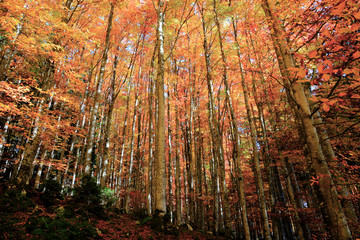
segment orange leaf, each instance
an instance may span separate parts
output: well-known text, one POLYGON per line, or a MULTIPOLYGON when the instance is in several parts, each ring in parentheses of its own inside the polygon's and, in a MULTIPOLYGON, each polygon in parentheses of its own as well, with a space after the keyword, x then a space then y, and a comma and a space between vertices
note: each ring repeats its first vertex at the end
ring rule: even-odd
POLYGON ((308 58, 315 58, 317 55, 317 51, 313 50, 311 51, 310 52, 308 56, 310 57, 308 58))
POLYGON ((358 13, 354 13, 353 15, 356 19, 360 19, 360 12, 356 12, 358 13))
POLYGON ((338 100, 330 100, 327 104, 331 105, 330 106, 334 105, 337 101, 338 100))
POLYGON ((330 32, 326 29, 322 32, 322 33, 329 38, 332 38, 332 36, 330 32))
POLYGON ((330 106, 325 103, 323 103, 322 107, 324 111, 328 112, 330 110, 330 106))
POLYGON ((299 71, 298 76, 301 78, 305 78, 306 74, 307 74, 307 70, 305 69, 303 69, 299 71))
POLYGON ((317 68, 317 69, 319 73, 323 73, 324 69, 324 65, 320 64, 317 68))
POLYGON ((353 55, 354 60, 355 59, 360 57, 360 51, 356 51, 353 55))
POLYGON ((341 92, 337 94, 339 95, 337 96, 342 97, 347 95, 347 93, 343 92, 341 92))
MULTIPOLYGON (((357 31, 360 27, 360 24, 358 23, 356 24, 351 25, 351 31, 353 32, 357 31)), ((357 14, 360 15, 360 13, 357 14)))
POLYGON ((319 100, 315 97, 317 96, 312 95, 314 96, 310 96, 312 97, 308 99, 312 101, 314 102, 318 102, 319 100))
POLYGON ((332 12, 334 15, 341 15, 341 14, 343 11, 345 7, 346 1, 344 1, 338 5, 332 12))
POLYGON ((323 98, 319 100, 324 103, 330 102, 329 101, 329 99, 327 98, 323 98))
POLYGON ((323 80, 325 81, 329 81, 330 79, 330 75, 328 74, 324 74, 322 77, 323 80))

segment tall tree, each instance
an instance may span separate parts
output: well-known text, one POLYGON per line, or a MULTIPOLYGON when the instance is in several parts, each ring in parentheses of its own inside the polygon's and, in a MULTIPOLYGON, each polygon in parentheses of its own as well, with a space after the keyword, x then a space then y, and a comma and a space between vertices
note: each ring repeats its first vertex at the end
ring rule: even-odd
POLYGON ((270 3, 266 0, 262 0, 262 4, 270 29, 272 39, 277 56, 280 69, 284 80, 284 84, 291 97, 294 102, 291 106, 296 106, 295 112, 297 112, 306 136, 306 143, 311 156, 311 165, 319 179, 319 186, 322 197, 323 204, 329 217, 329 224, 331 224, 332 234, 333 238, 338 239, 350 239, 352 238, 343 210, 340 202, 338 198, 338 193, 333 181, 322 151, 318 134, 313 121, 308 101, 302 83, 292 78, 291 69, 296 67, 290 50, 286 44, 285 35, 278 21, 271 11, 270 3))
POLYGON ((93 147, 95 135, 95 131, 96 123, 98 117, 98 113, 101 96, 102 87, 105 75, 105 69, 108 57, 108 53, 110 48, 110 40, 114 14, 115 3, 111 1, 110 5, 110 9, 106 33, 105 42, 104 48, 102 54, 99 74, 97 77, 96 89, 95 90, 93 102, 93 109, 90 117, 90 121, 89 138, 86 146, 84 160, 84 168, 83 170, 84 174, 91 174, 91 157, 93 153, 93 147))
POLYGON ((156 121, 156 137, 155 139, 156 153, 154 165, 155 173, 154 171, 155 177, 155 214, 162 219, 166 212, 166 175, 165 170, 166 166, 165 155, 165 105, 164 80, 164 36, 165 14, 166 4, 162 0, 158 0, 157 9, 157 48, 158 46, 157 55, 158 64, 157 68, 156 89, 157 116, 156 121))

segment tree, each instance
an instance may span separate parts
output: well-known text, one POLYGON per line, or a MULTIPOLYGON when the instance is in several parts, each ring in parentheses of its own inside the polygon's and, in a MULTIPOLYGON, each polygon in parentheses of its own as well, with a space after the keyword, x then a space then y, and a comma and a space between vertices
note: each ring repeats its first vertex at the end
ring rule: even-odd
POLYGON ((157 11, 157 48, 157 58, 158 64, 157 68, 156 89, 156 134, 155 143, 156 149, 156 153, 154 165, 155 173, 155 198, 154 196, 155 204, 155 213, 153 213, 162 219, 166 212, 166 177, 165 170, 166 166, 165 155, 165 105, 164 82, 164 35, 165 13, 166 5, 162 0, 158 0, 157 11))
POLYGON ((296 68, 290 51, 287 47, 285 42, 282 38, 283 34, 281 28, 271 12, 270 6, 268 0, 262 0, 262 5, 269 23, 272 38, 274 46, 278 59, 279 67, 284 78, 284 84, 289 92, 291 99, 295 103, 290 106, 297 106, 294 110, 299 118, 306 136, 306 143, 311 155, 311 164, 318 177, 319 175, 319 187, 330 222, 329 223, 333 228, 333 237, 339 239, 351 239, 351 234, 343 211, 339 200, 338 199, 338 194, 330 173, 321 148, 318 134, 313 121, 308 101, 306 97, 303 85, 291 77, 290 68, 296 68))

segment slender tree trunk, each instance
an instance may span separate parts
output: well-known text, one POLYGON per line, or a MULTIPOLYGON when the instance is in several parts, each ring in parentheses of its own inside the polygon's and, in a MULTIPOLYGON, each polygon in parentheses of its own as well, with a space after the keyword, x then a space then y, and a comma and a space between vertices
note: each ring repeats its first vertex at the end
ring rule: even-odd
POLYGON ((131 133, 130 146, 130 150, 129 169, 127 182, 126 187, 125 206, 125 212, 129 214, 130 195, 131 186, 133 166, 134 162, 134 140, 136 123, 137 113, 138 99, 138 95, 136 94, 135 98, 135 102, 132 127, 131 133))
POLYGON ((149 98, 149 155, 147 165, 147 171, 148 177, 146 187, 146 197, 147 201, 146 202, 147 214, 151 216, 152 196, 151 191, 153 178, 152 177, 153 171, 152 173, 153 157, 153 81, 154 80, 150 79, 149 98))
MULTIPOLYGON (((203 153, 202 151, 203 141, 203 137, 201 133, 201 124, 200 117, 198 111, 195 111, 196 116, 195 114, 194 119, 195 117, 197 121, 194 125, 194 140, 196 144, 195 148, 196 168, 196 181, 197 211, 196 216, 197 221, 197 225, 203 230, 205 230, 204 217, 204 206, 202 198, 203 196, 203 181, 202 176, 203 178, 202 171, 203 171, 202 166, 203 153)), ((199 103, 199 96, 197 96, 197 105, 196 103, 197 107, 199 103)))
POLYGON ((189 115, 187 131, 188 148, 189 156, 188 180, 189 198, 189 208, 190 222, 192 225, 195 221, 195 201, 194 180, 194 173, 195 173, 194 169, 195 163, 194 165, 195 159, 194 141, 193 130, 193 121, 194 101, 193 97, 194 95, 193 90, 194 92, 191 76, 191 72, 192 67, 190 59, 189 62, 189 74, 190 94, 189 115))
MULTIPOLYGON (((216 159, 214 151, 213 152, 214 147, 212 147, 211 150, 210 165, 210 169, 212 184, 213 206, 214 204, 213 211, 214 222, 213 225, 213 229, 216 235, 218 234, 219 230, 219 214, 220 211, 219 206, 219 195, 218 176, 217 171, 216 169, 218 165, 216 159)), ((212 146, 215 145, 211 141, 212 146)))
POLYGON ((192 161, 194 161, 192 154, 191 142, 190 137, 190 131, 191 131, 188 125, 185 125, 184 130, 183 128, 184 136, 184 144, 185 150, 184 148, 185 154, 184 153, 186 165, 187 189, 188 191, 187 193, 188 199, 187 197, 188 207, 188 217, 189 215, 188 222, 190 224, 192 224, 194 219, 194 202, 193 181, 193 176, 191 166, 192 168, 192 161))
POLYGON ((10 182, 21 188, 25 187, 27 181, 31 173, 32 165, 40 143, 41 141, 41 134, 39 131, 41 130, 40 117, 43 113, 43 107, 45 100, 41 99, 39 104, 38 111, 38 115, 34 122, 34 128, 31 136, 25 146, 24 154, 22 160, 20 160, 18 165, 14 168, 19 170, 13 173, 12 177, 10 182))
POLYGON ((151 207, 152 205, 152 201, 153 193, 152 195, 153 177, 153 156, 153 103, 154 95, 153 97, 154 87, 153 72, 154 68, 157 49, 157 44, 154 48, 152 57, 151 62, 151 69, 149 73, 150 79, 149 90, 149 95, 148 99, 149 103, 148 109, 149 121, 149 153, 148 160, 146 168, 147 168, 147 174, 146 195, 146 203, 147 215, 151 215, 152 211, 151 207))
POLYGON ((236 152, 235 167, 236 180, 238 183, 238 191, 240 204, 241 206, 242 220, 244 231, 245 239, 250 239, 250 232, 247 217, 246 205, 244 185, 243 176, 242 171, 240 167, 241 163, 241 156, 240 137, 239 137, 237 121, 235 115, 234 109, 233 108, 232 99, 230 94, 230 90, 228 82, 227 71, 227 62, 222 40, 221 27, 217 12, 216 4, 216 0, 213 1, 215 18, 215 22, 217 27, 217 31, 219 39, 221 53, 221 57, 223 65, 223 79, 225 87, 225 92, 226 100, 228 107, 230 111, 231 121, 232 128, 234 129, 233 134, 234 132, 236 152))
POLYGON ((123 163, 125 151, 126 135, 127 126, 128 122, 129 111, 130 95, 132 87, 132 85, 130 81, 128 84, 127 98, 126 103, 126 107, 124 119, 124 124, 121 135, 122 137, 121 145, 121 149, 119 165, 119 170, 117 179, 118 183, 117 182, 118 187, 122 185, 122 177, 123 163))
POLYGON ((110 156, 110 133, 112 121, 112 115, 116 99, 115 91, 116 71, 118 63, 118 58, 119 57, 115 56, 113 65, 111 82, 110 91, 108 98, 108 108, 106 120, 107 120, 106 124, 106 128, 104 134, 104 141, 103 164, 100 183, 104 188, 108 182, 108 167, 110 156))
POLYGON ((219 203, 221 200, 222 211, 223 209, 223 216, 220 211, 220 217, 223 218, 219 226, 222 230, 224 223, 225 227, 225 231, 228 236, 230 229, 230 222, 228 218, 228 206, 226 189, 225 180, 225 172, 224 153, 220 131, 220 125, 217 118, 216 113, 213 92, 213 88, 211 68, 210 51, 208 43, 207 34, 207 29, 205 20, 204 15, 204 9, 202 8, 200 12, 202 22, 203 34, 203 40, 204 54, 206 66, 206 75, 207 85, 209 104, 208 108, 209 110, 208 114, 210 131, 213 140, 213 144, 215 157, 214 161, 217 165, 214 170, 219 172, 219 181, 216 182, 219 184, 220 192, 220 196, 219 203))
POLYGON ((266 202, 262 179, 261 175, 261 171, 259 161, 259 155, 257 147, 256 136, 255 129, 251 113, 248 97, 249 96, 246 84, 245 83, 245 78, 243 75, 242 70, 242 66, 241 69, 242 81, 241 79, 244 95, 245 107, 246 107, 248 123, 249 123, 251 139, 253 154, 253 160, 256 182, 258 190, 260 208, 261 210, 261 214, 264 233, 264 236, 266 240, 270 240, 271 238, 270 234, 269 223, 266 206, 266 202))
MULTIPOLYGON (((352 202, 350 198, 350 193, 347 182, 341 174, 337 169, 332 169, 333 174, 335 175, 334 180, 335 185, 338 187, 338 191, 342 198, 342 204, 344 211, 345 215, 350 223, 354 224, 355 226, 359 226, 359 222, 356 213, 356 211, 352 202)), ((324 154, 327 163, 331 163, 332 161, 336 161, 336 157, 331 144, 328 138, 327 132, 324 128, 322 119, 319 112, 316 112, 314 118, 314 122, 317 126, 317 130, 319 133, 319 138, 324 154)))
MULTIPOLYGON (((176 163, 175 164, 175 184, 176 190, 175 194, 176 200, 176 222, 177 226, 182 224, 182 220, 181 215, 182 217, 181 199, 181 195, 180 197, 181 191, 181 181, 180 160, 180 149, 179 151, 180 146, 180 142, 179 130, 180 126, 179 119, 179 112, 178 107, 179 106, 175 105, 176 124, 175 131, 176 136, 175 143, 175 150, 176 154, 175 159, 176 163)), ((177 94, 177 87, 175 87, 175 91, 177 94)))
POLYGON ((105 69, 106 64, 108 56, 108 52, 110 48, 110 36, 112 27, 114 11, 115 3, 111 3, 109 16, 108 21, 107 29, 106 31, 105 46, 103 51, 98 79, 94 96, 93 110, 90 119, 89 139, 88 139, 85 151, 84 164, 84 174, 91 174, 91 158, 93 150, 93 146, 95 135, 95 130, 98 112, 103 81, 104 81, 105 69))
POLYGON ((2 135, 0 141, 0 162, 3 156, 4 151, 6 142, 7 142, 6 140, 6 136, 8 132, 8 129, 10 124, 11 116, 8 116, 6 119, 6 121, 4 125, 3 130, 1 134, 2 135))
MULTIPOLYGON (((172 155, 173 150, 172 139, 171 121, 170 108, 170 101, 168 101, 167 109, 168 121, 168 165, 167 163, 168 172, 168 212, 170 216, 170 220, 172 223, 173 215, 173 198, 172 181, 173 177, 172 176, 173 162, 172 155)), ((169 100, 171 98, 170 95, 170 91, 168 91, 169 100)))
POLYGON ((241 61, 241 55, 238 42, 237 35, 237 31, 234 18, 232 22, 233 23, 234 35, 238 58, 240 74, 241 78, 241 82, 243 89, 243 93, 245 104, 247 114, 247 118, 249 125, 250 129, 251 141, 253 152, 253 159, 255 174, 256 182, 258 191, 259 201, 261 212, 262 223, 264 232, 264 236, 266 240, 270 240, 271 238, 268 218, 266 206, 266 202, 261 173, 259 161, 259 155, 257 147, 255 128, 251 114, 250 105, 248 100, 249 96, 247 87, 245 83, 245 78, 241 61))

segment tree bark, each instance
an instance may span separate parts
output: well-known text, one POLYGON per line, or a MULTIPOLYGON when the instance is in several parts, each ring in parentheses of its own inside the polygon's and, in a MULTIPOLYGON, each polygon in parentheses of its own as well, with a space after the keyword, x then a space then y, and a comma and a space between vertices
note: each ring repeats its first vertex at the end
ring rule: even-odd
POLYGON ((106 121, 104 134, 103 159, 103 165, 101 171, 101 178, 100 183, 102 187, 105 187, 108 182, 108 167, 110 156, 110 133, 112 121, 112 115, 117 95, 115 95, 116 70, 118 63, 118 58, 119 57, 115 56, 113 65, 112 74, 111 80, 110 91, 108 98, 108 107, 106 121))
POLYGON ((162 0, 158 0, 157 19, 158 17, 157 28, 158 54, 157 80, 156 81, 157 106, 156 137, 156 153, 154 166, 155 172, 155 183, 156 187, 155 196, 155 211, 157 211, 156 215, 161 218, 165 215, 166 211, 166 178, 165 169, 166 165, 165 156, 165 107, 164 82, 164 20, 165 16, 164 9, 164 3, 162 0))
POLYGON ((131 183, 132 179, 132 175, 134 160, 134 140, 136 123, 137 113, 138 100, 138 96, 136 93, 135 100, 135 104, 134 109, 132 126, 131 130, 130 149, 130 154, 129 165, 126 188, 125 205, 125 212, 129 214, 130 195, 131 183))

